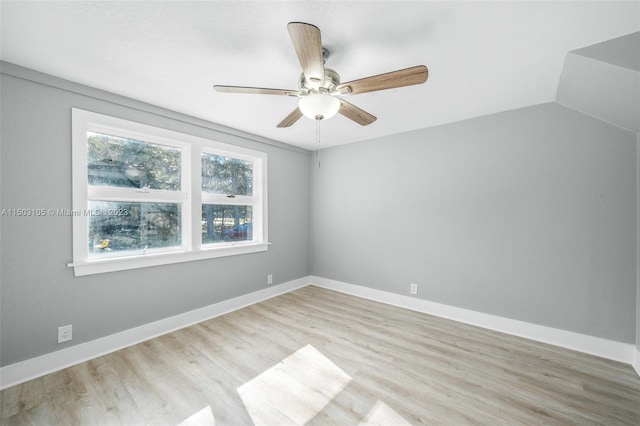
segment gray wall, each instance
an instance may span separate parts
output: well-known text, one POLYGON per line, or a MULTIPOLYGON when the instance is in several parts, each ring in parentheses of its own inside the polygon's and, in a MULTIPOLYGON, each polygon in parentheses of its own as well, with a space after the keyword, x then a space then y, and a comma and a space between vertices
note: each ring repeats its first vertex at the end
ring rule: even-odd
POLYGON ((637 192, 636 194, 638 202, 637 208, 638 210, 638 217, 637 228, 638 235, 637 244, 638 242, 637 251, 637 265, 636 269, 637 279, 637 291, 636 298, 637 296, 636 311, 636 346, 640 351, 640 133, 636 134, 637 142, 637 192))
POLYGON ((265 151, 269 154, 269 231, 272 244, 268 252, 76 278, 66 264, 72 257, 70 218, 0 218, 0 366, 10 364, 264 288, 267 274, 272 272, 276 284, 311 274, 407 295, 410 282, 419 283, 420 298, 624 342, 640 342, 640 280, 636 280, 638 209, 638 136, 552 103, 320 151, 321 168, 309 153, 103 92, 3 64, 1 108, 1 208, 38 207, 71 208, 71 106, 265 151), (63 345, 56 344, 57 326, 74 324, 74 341, 63 345))
POLYGON ((314 275, 406 295, 412 282, 419 284, 418 298, 628 343, 636 339, 636 135, 553 103, 550 103, 320 151, 321 167, 312 164, 311 271, 314 275))
POLYGON ((77 344, 264 288, 267 274, 273 274, 275 284, 309 275, 309 152, 277 143, 266 144, 228 133, 222 127, 109 94, 45 76, 3 63, 2 74, 1 208, 71 208, 71 108, 75 107, 263 151, 268 153, 269 205, 269 236, 272 244, 267 252, 74 278, 73 270, 65 265, 72 260, 72 226, 70 217, 1 218, 1 314, 0 355, 1 365, 7 365, 70 346, 57 344, 57 326, 73 323, 73 344, 77 344))
MULTIPOLYGON (((558 86, 556 101, 560 104, 633 132, 640 138, 640 95, 640 31, 572 51, 567 54, 558 86)), ((640 348, 640 276, 639 274, 636 292, 636 343, 640 348)), ((636 274, 640 271, 640 239, 638 239, 637 255, 638 259, 636 274)), ((640 190, 640 157, 637 169, 638 178, 636 190, 640 190)), ((639 203, 637 209, 640 215, 640 193, 636 192, 635 196, 639 203)), ((636 225, 640 228, 640 216, 636 225)))

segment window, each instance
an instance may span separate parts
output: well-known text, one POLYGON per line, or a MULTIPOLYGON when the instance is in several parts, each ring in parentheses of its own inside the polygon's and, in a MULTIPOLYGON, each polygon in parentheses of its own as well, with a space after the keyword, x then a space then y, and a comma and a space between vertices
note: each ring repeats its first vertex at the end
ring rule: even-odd
POLYGON ((72 120, 73 186, 73 265, 76 275, 83 275, 267 250, 266 201, 266 154, 255 151, 73 108, 72 120))
POLYGON ((227 241, 238 241, 253 240, 253 206, 257 201, 253 193, 253 162, 246 159, 234 158, 208 152, 203 152, 201 156, 202 184, 202 244, 215 244, 227 241))

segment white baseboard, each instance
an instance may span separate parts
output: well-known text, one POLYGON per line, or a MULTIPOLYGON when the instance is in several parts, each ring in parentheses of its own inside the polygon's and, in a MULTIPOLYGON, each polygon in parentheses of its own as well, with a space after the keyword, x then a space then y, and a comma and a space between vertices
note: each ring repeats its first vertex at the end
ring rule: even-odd
POLYGON ((153 338, 242 308, 306 286, 310 283, 310 276, 277 285, 181 314, 130 329, 34 358, 8 365, 0 368, 0 389, 4 389, 15 385, 80 363, 153 338))
POLYGON ((633 350, 633 355, 634 353, 632 365, 634 369, 640 378, 640 347, 635 347, 633 350))
POLYGON ((13 364, 0 368, 0 390, 10 387, 153 338, 239 309, 306 286, 310 284, 372 300, 413 310, 497 331, 574 350, 630 364, 640 376, 640 350, 633 345, 492 315, 356 285, 314 276, 308 276, 194 310, 127 330, 118 333, 13 364))
POLYGON ((639 372, 640 355, 634 345, 605 339, 573 332, 511 319, 420 299, 333 280, 320 277, 311 276, 312 285, 342 292, 372 300, 385 303, 444 318, 525 338, 566 348, 632 365, 639 372))

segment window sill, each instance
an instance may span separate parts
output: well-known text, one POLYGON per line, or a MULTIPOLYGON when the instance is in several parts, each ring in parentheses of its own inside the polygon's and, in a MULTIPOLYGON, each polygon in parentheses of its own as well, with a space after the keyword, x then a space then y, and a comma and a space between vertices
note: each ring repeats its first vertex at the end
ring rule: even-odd
POLYGON ((74 272, 75 276, 81 276, 111 272, 178 263, 201 260, 221 257, 267 251, 269 243, 250 243, 219 247, 204 247, 200 250, 196 251, 179 251, 149 254, 116 258, 108 258, 85 261, 76 261, 67 265, 74 268, 74 272))

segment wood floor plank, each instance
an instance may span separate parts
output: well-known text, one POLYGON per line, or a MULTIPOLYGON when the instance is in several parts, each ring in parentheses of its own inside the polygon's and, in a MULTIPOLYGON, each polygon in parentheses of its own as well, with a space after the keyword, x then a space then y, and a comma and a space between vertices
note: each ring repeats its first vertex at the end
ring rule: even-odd
POLYGON ((208 420, 215 425, 250 425, 258 414, 260 423, 295 424, 295 418, 315 406, 309 425, 339 424, 344 425, 372 424, 385 420, 407 424, 568 425, 640 425, 640 379, 628 365, 320 288, 309 286, 2 391, 0 395, 0 424, 7 425, 35 424, 40 425, 171 425, 208 420), (332 383, 331 375, 319 375, 318 365, 305 367, 304 354, 321 354, 325 371, 340 371, 345 383, 332 383), (342 389, 328 401, 313 401, 314 395, 325 395, 323 389, 342 389), (247 401, 268 401, 268 407, 247 407, 237 390, 241 388, 247 401), (285 388, 295 383, 295 391, 285 388), (309 392, 306 396, 291 392, 309 392))

